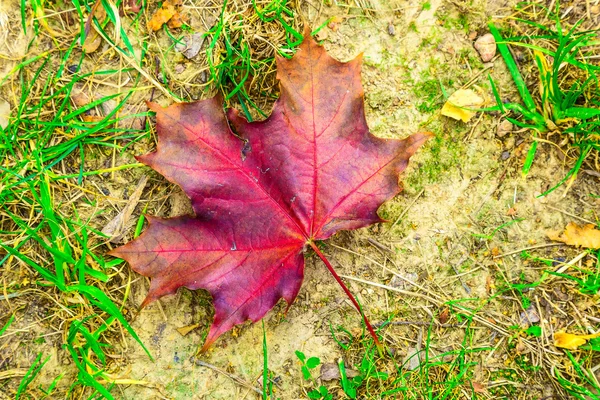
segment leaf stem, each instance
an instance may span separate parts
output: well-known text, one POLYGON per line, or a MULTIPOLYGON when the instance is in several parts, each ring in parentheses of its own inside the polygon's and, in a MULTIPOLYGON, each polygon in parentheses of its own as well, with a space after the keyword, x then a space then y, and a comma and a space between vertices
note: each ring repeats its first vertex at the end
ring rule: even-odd
POLYGON ((315 243, 311 239, 310 245, 315 252, 324 263, 329 271, 337 282, 341 287, 363 318, 365 324, 369 332, 373 338, 379 350, 381 348, 381 344, 374 330, 361 308, 357 301, 345 284, 343 282, 331 264, 322 252, 318 248, 315 243))

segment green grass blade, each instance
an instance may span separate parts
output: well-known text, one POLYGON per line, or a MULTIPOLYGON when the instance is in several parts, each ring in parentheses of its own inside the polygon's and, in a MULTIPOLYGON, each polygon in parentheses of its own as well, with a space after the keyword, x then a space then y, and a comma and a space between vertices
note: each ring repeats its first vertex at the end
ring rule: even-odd
POLYGON ((33 381, 50 358, 50 355, 43 361, 41 361, 42 353, 40 352, 36 357, 35 361, 32 364, 24 376, 19 385, 16 395, 15 400, 19 400, 20 398, 25 392, 30 383, 33 381))
POLYGON ((503 38, 497 28, 491 22, 489 25, 490 30, 496 41, 497 46, 507 66, 519 93, 527 109, 531 111, 536 111, 536 105, 532 98, 514 60, 503 38))
POLYGON ((92 303, 103 311, 117 319, 134 339, 138 342, 151 360, 154 360, 151 354, 145 346, 135 331, 124 317, 119 309, 106 294, 96 287, 81 285, 72 285, 67 288, 67 291, 76 291, 85 295, 88 299, 92 303))

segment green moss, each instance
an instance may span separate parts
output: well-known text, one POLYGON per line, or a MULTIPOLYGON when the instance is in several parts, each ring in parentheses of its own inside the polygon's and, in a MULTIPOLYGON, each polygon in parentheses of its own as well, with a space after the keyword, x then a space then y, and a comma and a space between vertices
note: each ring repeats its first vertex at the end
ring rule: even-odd
MULTIPOLYGON (((436 134, 425 146, 422 152, 424 156, 413 173, 407 177, 406 182, 415 190, 421 190, 425 185, 438 182, 446 171, 454 171, 457 161, 464 152, 464 147, 463 142, 454 138, 454 134, 444 134, 440 128, 441 123, 439 120, 433 122, 429 128, 436 134)), ((456 136, 463 134, 457 130, 452 133, 458 133, 456 136)))
POLYGON ((457 15, 443 14, 435 12, 437 13, 435 15, 438 20, 442 22, 443 27, 449 30, 455 29, 456 30, 461 30, 467 33, 471 30, 469 20, 467 14, 461 13, 457 15))
MULTIPOLYGON (((450 79, 434 78, 429 78, 430 75, 427 71, 422 74, 423 81, 422 81, 413 85, 413 93, 417 100, 416 109, 422 113, 430 113, 439 110, 444 102, 443 92, 441 86, 448 87, 453 85, 454 81, 450 79)), ((430 62, 430 66, 434 66, 434 64, 430 62)))

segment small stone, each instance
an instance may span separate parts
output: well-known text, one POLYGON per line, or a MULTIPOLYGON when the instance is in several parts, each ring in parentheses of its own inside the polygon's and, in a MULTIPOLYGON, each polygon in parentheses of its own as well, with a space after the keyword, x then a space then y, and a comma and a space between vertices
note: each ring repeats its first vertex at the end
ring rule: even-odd
POLYGON ((492 60, 496 53, 496 43, 494 38, 492 34, 488 33, 480 37, 475 41, 474 46, 480 55, 483 62, 488 62, 492 60))
POLYGON ((389 23, 387 29, 389 35, 391 36, 395 36, 395 29, 393 24, 391 23, 389 23))
POLYGON ((468 35, 469 40, 475 40, 477 36, 477 32, 475 31, 471 31, 468 35))
POLYGON ((507 160, 510 156, 510 152, 508 151, 504 151, 503 153, 502 151, 501 158, 503 161, 507 160))
POLYGON ((497 133, 498 137, 503 137, 512 132, 513 128, 513 124, 509 121, 508 120, 504 120, 498 124, 497 133))
POLYGON ((600 6, 596 5, 595 5, 591 7, 590 8, 590 12, 593 14, 599 14, 600 12, 600 6))
POLYGON ((177 74, 181 74, 185 69, 185 65, 183 64, 176 64, 174 68, 174 70, 177 74))

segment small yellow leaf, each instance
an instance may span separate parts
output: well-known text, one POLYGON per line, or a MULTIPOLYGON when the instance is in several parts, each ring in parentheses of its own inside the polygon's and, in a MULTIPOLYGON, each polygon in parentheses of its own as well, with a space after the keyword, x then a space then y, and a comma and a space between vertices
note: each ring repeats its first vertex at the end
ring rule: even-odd
POLYGON ((165 23, 170 23, 169 28, 177 28, 182 26, 186 18, 179 13, 182 4, 182 0, 166 0, 162 5, 160 9, 156 10, 148 24, 148 29, 155 31, 160 30, 165 23), (173 18, 175 20, 170 22, 173 18))
POLYGON ((580 226, 574 223, 569 223, 561 236, 560 231, 556 232, 548 232, 548 237, 552 240, 563 242, 568 245, 587 248, 596 249, 600 249, 600 231, 593 224, 589 224, 582 226, 580 226))
POLYGON ((195 329, 201 325, 199 324, 194 324, 186 326, 178 328, 177 327, 177 331, 183 336, 185 336, 195 329))
POLYGON ((484 104, 484 99, 480 97, 477 93, 470 89, 459 89, 450 96, 444 105, 441 111, 442 115, 450 117, 457 120, 462 120, 463 122, 467 122, 475 115, 476 111, 472 110, 478 108, 484 104))
POLYGON ((575 350, 586 343, 587 340, 596 338, 600 337, 600 333, 589 335, 581 335, 571 334, 564 332, 558 332, 554 334, 554 344, 556 347, 563 348, 571 350, 575 350))

